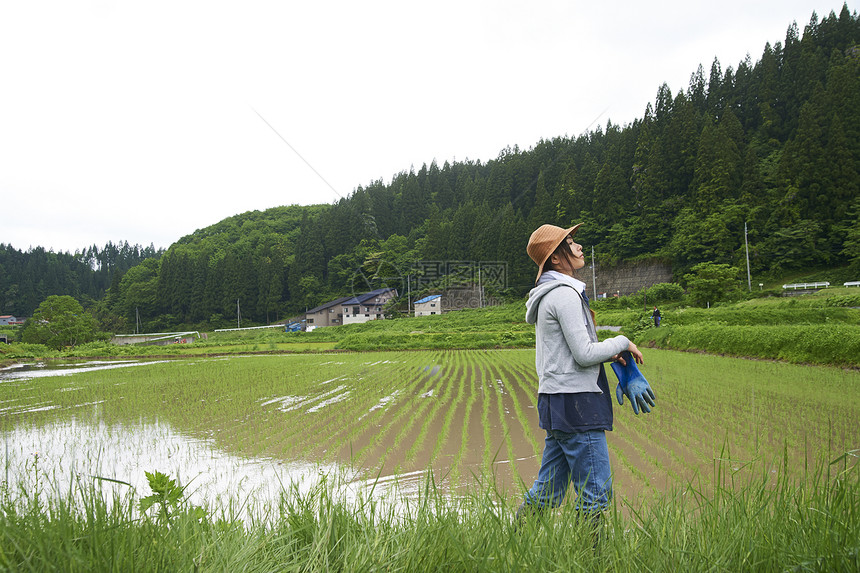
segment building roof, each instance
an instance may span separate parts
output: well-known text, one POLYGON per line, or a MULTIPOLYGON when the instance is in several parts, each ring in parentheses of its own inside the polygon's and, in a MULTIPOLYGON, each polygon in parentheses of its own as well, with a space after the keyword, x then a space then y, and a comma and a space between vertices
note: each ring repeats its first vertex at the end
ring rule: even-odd
POLYGON ((390 292, 394 292, 396 296, 396 290, 391 288, 381 288, 376 290, 354 296, 340 303, 345 305, 362 304, 371 299, 390 292))
POLYGON ((419 304, 429 302, 436 299, 441 297, 441 294, 438 294, 434 295, 430 295, 414 302, 416 303, 413 304, 419 304))
POLYGON ((306 310, 306 314, 316 313, 321 311, 341 304, 346 301, 351 299, 353 297, 342 297, 323 304, 307 311, 306 310))
POLYGON ((392 291, 396 297, 396 289, 390 288, 383 288, 354 296, 342 297, 325 303, 307 311, 306 314, 316 313, 334 306, 343 305, 362 304, 371 299, 392 291))

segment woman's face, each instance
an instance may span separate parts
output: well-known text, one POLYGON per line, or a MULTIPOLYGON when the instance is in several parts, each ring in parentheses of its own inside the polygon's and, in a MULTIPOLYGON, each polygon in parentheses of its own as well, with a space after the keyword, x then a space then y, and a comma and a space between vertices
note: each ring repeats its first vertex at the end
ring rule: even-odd
POLYGON ((572 276, 573 272, 584 267, 585 263, 582 246, 574 241, 572 237, 567 237, 566 243, 570 250, 570 257, 559 257, 553 255, 552 259, 553 266, 561 272, 572 276))
POLYGON ((584 254, 583 255, 582 245, 575 242, 572 237, 568 237, 566 240, 571 249, 573 257, 574 270, 582 269, 585 265, 584 254))

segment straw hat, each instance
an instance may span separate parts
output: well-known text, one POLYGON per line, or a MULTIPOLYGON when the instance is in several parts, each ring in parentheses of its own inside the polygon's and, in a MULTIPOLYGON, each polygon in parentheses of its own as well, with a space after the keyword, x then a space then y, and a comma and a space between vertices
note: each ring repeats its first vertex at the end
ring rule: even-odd
POLYGON ((544 264, 555 250, 567 237, 575 234, 581 223, 567 229, 547 224, 543 225, 533 232, 529 240, 527 247, 527 252, 530 257, 538 266, 538 271, 535 283, 539 279, 544 269, 544 264))

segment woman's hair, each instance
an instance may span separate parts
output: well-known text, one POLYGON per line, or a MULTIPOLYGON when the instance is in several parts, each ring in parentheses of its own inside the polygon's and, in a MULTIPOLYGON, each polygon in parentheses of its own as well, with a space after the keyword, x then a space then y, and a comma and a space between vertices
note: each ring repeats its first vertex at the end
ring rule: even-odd
POLYGON ((571 257, 571 249, 567 242, 567 236, 556 248, 544 264, 544 270, 557 270, 552 262, 552 257, 553 255, 568 261, 570 268, 573 268, 571 257))

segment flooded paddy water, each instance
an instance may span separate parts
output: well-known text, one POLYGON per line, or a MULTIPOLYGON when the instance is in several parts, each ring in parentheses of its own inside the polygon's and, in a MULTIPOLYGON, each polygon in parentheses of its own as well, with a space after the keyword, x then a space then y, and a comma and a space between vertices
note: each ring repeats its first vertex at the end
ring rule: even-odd
MULTIPOLYGON (((7 485, 64 494, 77 479, 107 478, 103 485, 121 490, 130 483, 141 497, 149 494, 144 472, 160 471, 188 486, 191 503, 222 507, 240 503, 245 513, 261 511, 290 488, 311 489, 323 479, 336 480, 341 494, 351 499, 369 492, 395 500, 414 497, 431 472, 435 485, 450 496, 471 488, 490 486, 515 499, 537 474, 544 433, 538 426, 534 350, 489 350, 250 356, 142 361, 112 361, 21 365, 0 371, 0 477, 7 485)), ((658 395, 653 414, 634 416, 628 404, 615 408, 615 431, 608 436, 617 498, 629 499, 712 478, 715 460, 725 460, 734 468, 748 468, 750 460, 764 460, 787 453, 793 463, 835 456, 860 447, 856 423, 860 406, 855 389, 860 375, 855 372, 647 350, 644 371, 658 395)))
MULTIPOLYGON (((148 415, 144 400, 139 411, 133 407, 128 416, 117 417, 109 401, 127 401, 129 396, 122 394, 108 397, 96 388, 137 383, 138 375, 114 381, 113 374, 117 369, 144 369, 159 365, 179 366, 178 360, 68 361, 24 363, 0 370, 0 455, 0 482, 24 492, 63 496, 77 490, 77 484, 95 480, 104 492, 124 494, 131 485, 141 497, 149 493, 145 472, 161 471, 186 486, 187 499, 193 504, 221 508, 240 505, 241 518, 258 518, 274 506, 285 491, 305 493, 325 479, 338 483, 339 494, 352 500, 373 488, 377 496, 412 496, 421 482, 418 474, 367 477, 342 465, 299 456, 277 457, 250 455, 219 445, 213 436, 219 433, 215 426, 202 431, 185 432, 157 414, 148 415), (42 388, 42 380, 56 379, 63 382, 42 388)), ((318 396, 306 410, 313 413, 350 395, 342 385, 318 396)), ((282 413, 301 407, 303 401, 286 396, 263 401, 261 407, 277 404, 282 413)), ((202 362, 221 362, 227 359, 207 359, 202 362)), ((190 361, 183 361, 183 366, 194 366, 190 361)), ((333 380, 319 382, 324 386, 333 380)))

